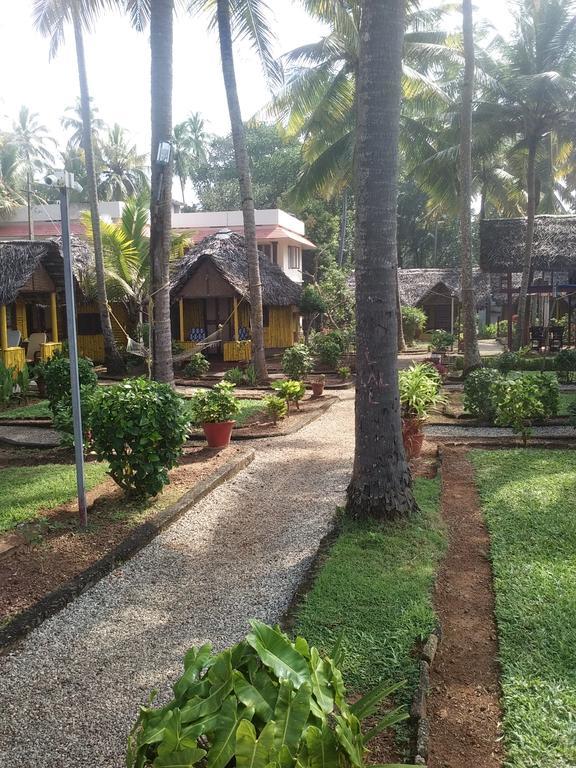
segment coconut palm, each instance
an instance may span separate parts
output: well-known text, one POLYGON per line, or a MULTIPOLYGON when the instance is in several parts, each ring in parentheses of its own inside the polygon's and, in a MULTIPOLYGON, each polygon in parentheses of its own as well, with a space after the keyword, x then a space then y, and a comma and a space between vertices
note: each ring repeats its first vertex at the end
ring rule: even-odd
POLYGON ((104 200, 120 200, 137 195, 140 191, 148 189, 148 179, 146 173, 146 155, 139 153, 135 144, 131 143, 126 130, 116 124, 108 130, 107 137, 100 141, 98 148, 99 170, 99 179, 98 190, 100 198, 104 200))
POLYGON ((207 162, 208 137, 205 131, 204 121, 198 112, 192 114, 182 122, 174 126, 173 144, 175 173, 179 178, 183 203, 185 203, 185 188, 187 180, 192 177, 194 168, 207 162))
POLYGON ((34 240, 34 224, 32 208, 32 190, 34 171, 47 169, 53 161, 53 156, 49 148, 55 146, 55 140, 49 135, 46 127, 40 123, 38 114, 30 111, 28 107, 22 106, 19 111, 18 120, 14 123, 11 141, 16 150, 17 159, 25 172, 26 180, 26 194, 28 218, 29 239, 34 240))
POLYGON ((266 21, 267 4, 262 0, 192 0, 189 7, 191 12, 208 11, 212 13, 211 23, 218 28, 222 69, 226 92, 242 205, 245 241, 249 272, 252 348, 253 358, 257 379, 261 382, 268 380, 264 348, 262 295, 256 233, 254 199, 245 131, 238 95, 233 51, 232 30, 239 37, 248 38, 256 49, 269 79, 277 77, 277 67, 271 52, 271 34, 266 21))
MULTIPOLYGON (((61 123, 64 129, 71 132, 68 141, 68 145, 75 149, 81 147, 83 142, 83 132, 82 109, 80 100, 78 100, 74 107, 67 107, 64 115, 61 119, 61 123)), ((99 135, 106 127, 105 122, 97 116, 98 108, 94 106, 92 97, 90 97, 91 115, 91 129, 94 146, 98 145, 100 136, 99 135)))
POLYGON ((54 56, 64 40, 66 27, 70 24, 73 28, 78 72, 83 131, 83 145, 87 175, 88 194, 91 215, 95 226, 94 249, 98 304, 104 344, 105 361, 109 372, 120 372, 124 370, 124 365, 117 348, 112 329, 108 306, 99 222, 98 198, 94 150, 92 131, 92 115, 84 48, 84 32, 93 28, 98 13, 105 9, 116 6, 113 0, 34 0, 33 13, 35 26, 41 33, 50 38, 50 54, 54 56))
POLYGON ((0 133, 0 215, 8 213, 15 207, 22 202, 22 197, 18 190, 20 186, 20 178, 18 158, 18 152, 16 147, 7 133, 0 133))
POLYGON ((397 372, 397 324, 396 301, 397 257, 396 235, 400 113, 402 70, 402 52, 405 24, 405 0, 363 0, 357 82, 358 98, 355 161, 357 222, 356 275, 357 380, 356 395, 356 436, 353 475, 347 491, 347 512, 354 517, 372 516, 383 519, 407 515, 417 507, 411 488, 411 478, 403 447, 397 372))

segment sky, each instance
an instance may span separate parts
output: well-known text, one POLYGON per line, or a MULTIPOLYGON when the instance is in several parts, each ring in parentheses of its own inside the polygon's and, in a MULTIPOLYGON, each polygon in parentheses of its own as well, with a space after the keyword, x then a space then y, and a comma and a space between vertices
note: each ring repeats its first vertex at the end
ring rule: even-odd
MULTIPOLYGON (((71 33, 54 59, 50 60, 47 40, 34 30, 32 23, 32 0, 0 0, 0 126, 9 128, 21 105, 25 104, 39 115, 52 134, 64 143, 64 134, 59 122, 65 110, 76 102, 78 87, 74 48, 71 33)), ((88 35, 85 42, 90 89, 100 117, 110 124, 116 122, 129 130, 140 151, 149 152, 149 55, 147 35, 134 32, 122 16, 109 13, 100 19, 94 34, 88 35)), ((206 21, 180 13, 175 20, 173 105, 175 124, 194 111, 202 113, 210 133, 228 133, 229 127, 225 95, 221 77, 217 36, 206 30, 206 21)), ((317 40, 322 35, 322 28, 305 14, 294 0, 268 0, 274 15, 273 26, 278 36, 276 53, 280 54, 297 46, 317 40)), ((256 113, 268 102, 269 95, 254 53, 245 44, 237 49, 237 71, 241 104, 246 119, 256 113)), ((507 0, 476 0, 477 12, 495 24, 507 26, 505 10, 507 0)))

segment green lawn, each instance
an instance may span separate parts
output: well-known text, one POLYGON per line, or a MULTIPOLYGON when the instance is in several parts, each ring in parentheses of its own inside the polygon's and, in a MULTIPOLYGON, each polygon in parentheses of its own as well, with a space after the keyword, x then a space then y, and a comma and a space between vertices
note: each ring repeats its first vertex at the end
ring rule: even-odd
MULTIPOLYGON (((239 399, 240 410, 238 414, 234 417, 238 426, 243 426, 250 417, 259 412, 265 410, 262 401, 257 399, 239 399)), ((188 404, 191 401, 187 401, 188 404)))
MULTIPOLYGON (((20 467, 0 469, 0 532, 11 529, 21 522, 29 521, 38 517, 40 511, 56 507, 72 500, 76 493, 75 478, 75 467, 68 465, 47 464, 33 467, 20 467)), ((91 489, 105 478, 107 469, 106 463, 86 463, 86 481, 87 489, 91 489)))
POLYGON ((576 765, 576 516, 573 509, 576 492, 576 467, 574 451, 529 450, 476 451, 471 454, 477 473, 478 486, 490 533, 502 673, 505 742, 508 768, 568 768, 576 765))
POLYGON ((26 406, 23 406, 0 412, 0 419, 31 419, 47 417, 51 417, 52 413, 49 407, 49 402, 46 400, 42 400, 26 406))
POLYGON ((418 663, 412 652, 416 639, 425 639, 436 623, 430 596, 438 561, 444 551, 445 541, 440 519, 439 504, 440 480, 417 479, 415 483, 416 495, 422 511, 408 522, 380 525, 373 522, 343 521, 339 537, 333 545, 312 589, 298 611, 295 630, 320 648, 329 651, 340 632, 344 631, 345 659, 343 669, 345 681, 350 691, 365 691, 381 680, 408 681, 399 699, 407 703, 411 697, 417 680, 418 663))
POLYGON ((576 394, 565 392, 561 392, 559 395, 559 405, 558 416, 564 416, 568 415, 568 406, 576 400, 576 394))

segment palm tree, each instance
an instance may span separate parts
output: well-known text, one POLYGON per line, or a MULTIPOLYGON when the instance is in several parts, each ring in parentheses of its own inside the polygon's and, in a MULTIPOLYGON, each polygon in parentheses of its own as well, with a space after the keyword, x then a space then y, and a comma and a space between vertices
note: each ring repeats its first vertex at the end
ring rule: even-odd
POLYGON ((16 147, 8 134, 0 133, 0 215, 8 213, 20 203, 21 197, 18 191, 19 185, 19 173, 18 152, 16 147))
POLYGON ((473 17, 472 0, 463 0, 462 10, 463 16, 463 38, 465 62, 461 101, 460 142, 460 213, 461 259, 462 311, 464 342, 464 374, 481 364, 476 328, 476 303, 473 283, 471 207, 472 193, 472 130, 475 60, 473 28, 473 17))
POLYGON ((267 5, 261 0, 192 0, 189 10, 216 10, 216 23, 219 35, 222 70, 225 85, 242 205, 245 242, 249 271, 252 346, 253 360, 258 381, 263 382, 268 379, 264 348, 262 296, 259 259, 256 236, 254 199, 245 131, 238 95, 235 70, 232 37, 232 27, 238 36, 251 38, 269 77, 277 77, 277 69, 270 50, 271 35, 265 20, 267 5))
POLYGON ((192 177, 194 168, 207 162, 208 137, 205 131, 204 122, 200 114, 196 112, 174 127, 173 143, 175 172, 179 179, 181 188, 182 201, 185 205, 185 188, 187 180, 192 177))
POLYGON ((128 197, 132 197, 142 191, 148 189, 148 179, 146 173, 146 156, 138 153, 136 145, 131 144, 126 131, 117 124, 108 130, 107 137, 99 143, 98 156, 100 169, 98 191, 102 200, 123 200, 128 197))
POLYGON ((357 335, 356 440, 353 472, 347 493, 347 512, 354 517, 372 516, 383 519, 407 515, 417 507, 411 488, 411 476, 403 448, 397 370, 397 323, 396 300, 397 258, 396 234, 400 112, 402 71, 402 54, 405 24, 405 0, 364 0, 362 7, 357 85, 357 121, 355 156, 357 231, 356 266, 356 319, 357 335))
POLYGON ((84 31, 92 28, 98 12, 114 5, 113 0, 34 0, 33 12, 35 25, 40 32, 50 38, 50 53, 54 56, 64 38, 65 27, 69 22, 73 25, 79 82, 83 132, 83 145, 87 175, 88 193, 91 214, 95 229, 94 250, 98 304, 104 344, 105 361, 109 372, 118 373, 124 371, 124 365, 117 348, 112 329, 108 305, 99 221, 98 198, 92 128, 92 116, 86 66, 83 35, 84 31))
MULTIPOLYGON (((69 146, 75 149, 81 147, 83 142, 83 132, 82 109, 80 100, 77 100, 75 106, 67 108, 64 115, 61 119, 61 123, 64 129, 71 132, 68 142, 69 146)), ((98 110, 92 103, 93 99, 90 96, 91 116, 91 129, 94 147, 98 145, 100 132, 104 130, 106 126, 103 120, 97 116, 98 110)))
POLYGON ((12 144, 16 148, 17 158, 25 171, 26 179, 26 191, 28 218, 29 239, 34 240, 34 224, 32 208, 32 188, 34 171, 46 169, 53 161, 53 156, 48 148, 50 144, 55 145, 55 140, 49 135, 46 127, 39 122, 39 115, 30 111, 27 106, 22 106, 19 112, 18 119, 13 126, 12 144))

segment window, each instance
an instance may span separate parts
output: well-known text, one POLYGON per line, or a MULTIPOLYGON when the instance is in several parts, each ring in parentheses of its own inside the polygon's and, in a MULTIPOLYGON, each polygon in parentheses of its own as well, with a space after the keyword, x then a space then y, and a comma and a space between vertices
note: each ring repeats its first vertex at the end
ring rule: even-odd
POLYGON ((270 243, 262 243, 258 244, 258 249, 266 256, 270 263, 277 264, 278 260, 278 242, 272 242, 270 243))
POLYGON ((302 266, 301 257, 301 249, 296 246, 288 246, 288 265, 290 269, 296 269, 301 270, 302 266))
POLYGON ((98 313, 83 313, 77 315, 77 333, 80 335, 97 335, 101 333, 101 328, 100 317, 98 313))

